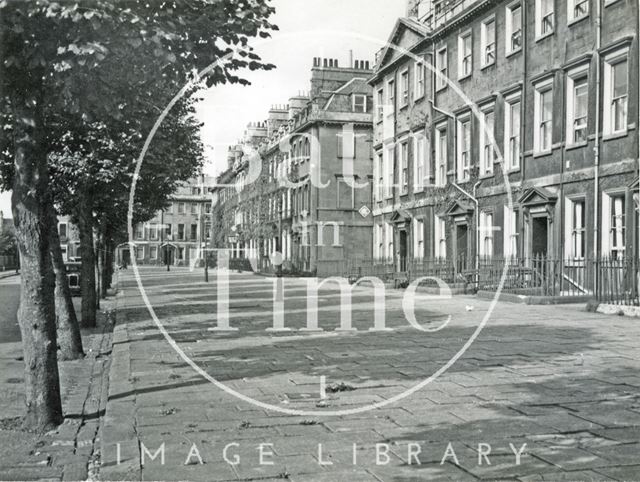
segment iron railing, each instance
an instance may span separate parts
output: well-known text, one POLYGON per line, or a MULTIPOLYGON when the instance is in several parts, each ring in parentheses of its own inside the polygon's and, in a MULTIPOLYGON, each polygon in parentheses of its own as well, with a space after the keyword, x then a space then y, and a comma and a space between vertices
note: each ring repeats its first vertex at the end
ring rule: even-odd
MULTIPOLYGON (((405 257, 387 258, 356 258, 329 260, 318 260, 317 265, 317 277, 340 276, 354 281, 363 277, 376 277, 386 282, 397 281, 412 282, 423 277, 436 278, 450 284, 463 284, 467 287, 488 291, 496 291, 502 283, 502 292, 534 296, 596 298, 600 303, 640 306, 640 282, 639 261, 634 258, 608 258, 558 259, 542 256, 523 258, 510 257, 504 258, 490 257, 471 258, 461 256, 455 259, 421 259, 405 257)), ((436 280, 420 283, 426 285, 436 285, 436 280)))
POLYGON ((529 258, 485 258, 481 257, 478 264, 477 285, 479 290, 496 291, 502 282, 502 292, 517 294, 547 296, 588 296, 593 294, 593 276, 590 262, 583 259, 554 259, 542 256, 536 256, 529 258))
POLYGON ((636 306, 640 306, 640 279, 639 262, 637 258, 631 257, 625 258, 604 258, 596 260, 593 265, 598 281, 596 292, 596 299, 602 303, 636 306))

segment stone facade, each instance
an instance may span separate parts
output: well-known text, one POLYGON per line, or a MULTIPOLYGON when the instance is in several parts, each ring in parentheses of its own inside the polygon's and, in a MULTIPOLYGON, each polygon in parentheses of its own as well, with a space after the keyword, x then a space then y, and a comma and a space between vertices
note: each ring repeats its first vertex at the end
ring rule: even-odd
POLYGON ((157 213, 154 218, 145 223, 137 224, 134 228, 133 249, 126 243, 118 247, 117 261, 130 263, 134 254, 138 264, 187 266, 203 264, 205 250, 211 238, 211 193, 214 183, 212 178, 201 175, 180 186, 171 197, 168 208, 157 213))
POLYGON ((64 261, 67 262, 79 261, 81 257, 80 246, 80 238, 79 231, 76 225, 71 222, 69 216, 59 216, 58 221, 58 232, 64 261))
POLYGON ((374 147, 375 167, 374 256, 393 258, 399 270, 402 258, 447 259, 459 273, 476 268, 481 258, 502 257, 529 258, 539 256, 569 259, 579 264, 591 257, 638 256, 638 2, 589 0, 521 1, 468 0, 453 2, 410 2, 408 11, 413 17, 399 19, 390 37, 389 46, 379 53, 371 83, 375 98, 374 147), (419 15, 419 3, 428 7, 419 15))
POLYGON ((315 58, 312 68, 309 93, 292 97, 287 106, 275 106, 270 110, 267 121, 249 125, 243 141, 229 150, 229 168, 217 179, 222 186, 216 191, 214 219, 220 219, 216 240, 217 246, 231 248, 232 256, 251 258, 261 270, 273 270, 269 258, 274 251, 282 253, 284 271, 315 273, 319 275, 333 274, 345 259, 370 258, 372 247, 371 185, 372 163, 371 137, 372 127, 372 105, 371 88, 366 81, 372 74, 368 62, 358 60, 346 67, 340 67, 337 60, 315 58))

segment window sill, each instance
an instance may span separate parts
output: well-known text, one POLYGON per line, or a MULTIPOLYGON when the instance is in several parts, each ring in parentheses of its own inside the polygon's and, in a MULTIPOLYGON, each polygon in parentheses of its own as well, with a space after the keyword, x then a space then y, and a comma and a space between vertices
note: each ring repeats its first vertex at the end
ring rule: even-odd
POLYGON ((409 105, 408 103, 401 105, 399 108, 400 111, 407 109, 409 105))
POLYGON ((494 173, 492 172, 488 173, 486 173, 479 176, 479 178, 480 180, 489 179, 494 177, 494 173))
POLYGON ((554 35, 555 31, 553 29, 552 31, 541 35, 536 37, 535 40, 535 42, 539 42, 545 39, 554 35))
POLYGON ((521 169, 520 170, 520 166, 515 166, 507 169, 506 173, 509 174, 515 173, 519 173, 521 169))
POLYGON ((472 74, 470 73, 466 75, 461 77, 458 77, 458 82, 464 81, 470 78, 471 78, 472 74))
POLYGON ((481 66, 481 70, 483 71, 491 67, 495 66, 495 61, 492 62, 481 66))
POLYGON ((607 134, 603 135, 602 140, 604 141, 608 141, 618 139, 624 137, 628 135, 628 130, 625 129, 625 130, 617 132, 607 134))
POLYGON ((414 103, 422 100, 425 96, 424 94, 418 96, 414 99, 414 103))
POLYGON ((588 18, 589 17, 589 13, 588 13, 582 16, 567 21, 567 26, 572 26, 588 18))
POLYGON ((533 153, 533 157, 535 158, 544 157, 552 154, 552 149, 546 149, 548 150, 540 151, 534 151, 533 153))
POLYGON ((505 56, 507 58, 508 58, 517 54, 521 52, 522 52, 522 47, 519 48, 506 53, 505 56))
POLYGON ((620 1, 618 0, 605 0, 604 5, 605 8, 618 2, 620 1))
POLYGON ((436 93, 443 91, 447 89, 447 85, 442 86, 436 87, 436 93))
POLYGON ((566 145, 565 150, 568 151, 576 149, 585 147, 588 145, 588 141, 581 141, 581 142, 569 144, 566 145))

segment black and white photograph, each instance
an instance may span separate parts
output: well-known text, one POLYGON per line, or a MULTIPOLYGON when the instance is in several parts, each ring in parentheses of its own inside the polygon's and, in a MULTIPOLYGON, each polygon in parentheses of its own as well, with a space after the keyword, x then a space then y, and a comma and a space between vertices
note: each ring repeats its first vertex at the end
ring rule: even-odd
POLYGON ((532 482, 640 481, 640 0, 0 0, 0 481, 286 481, 307 482, 496 481, 532 482))

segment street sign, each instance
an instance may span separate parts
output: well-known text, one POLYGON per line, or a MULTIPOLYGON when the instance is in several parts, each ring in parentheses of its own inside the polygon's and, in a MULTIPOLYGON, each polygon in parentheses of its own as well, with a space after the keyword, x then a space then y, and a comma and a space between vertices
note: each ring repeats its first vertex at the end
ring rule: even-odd
POLYGON ((368 217, 371 212, 370 208, 367 207, 369 206, 363 205, 359 210, 360 215, 364 218, 368 217))

